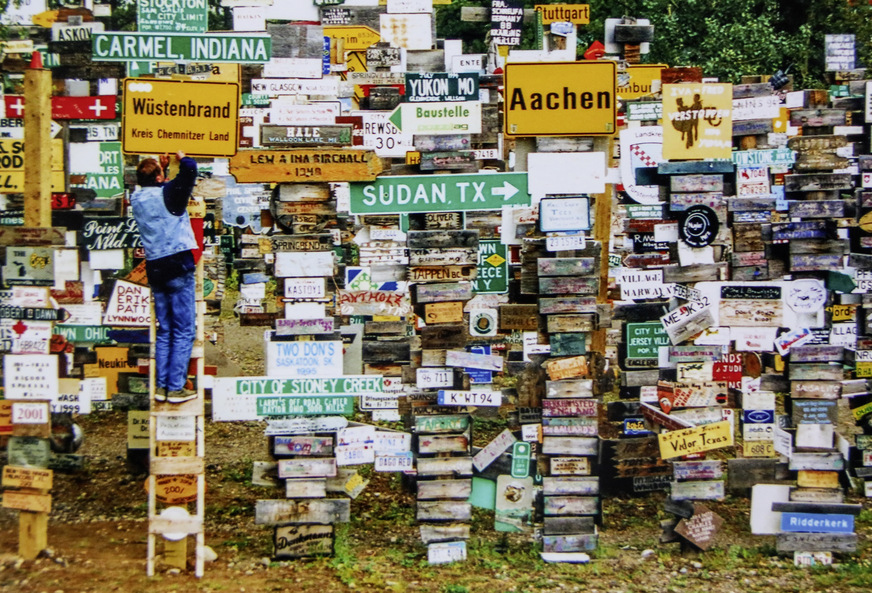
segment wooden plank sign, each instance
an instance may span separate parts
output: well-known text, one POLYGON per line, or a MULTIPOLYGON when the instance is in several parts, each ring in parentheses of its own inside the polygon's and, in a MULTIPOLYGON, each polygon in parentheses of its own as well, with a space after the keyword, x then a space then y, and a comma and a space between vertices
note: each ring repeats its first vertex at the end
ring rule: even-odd
POLYGON ((296 558, 323 555, 329 555, 333 553, 333 525, 283 525, 275 527, 274 538, 274 558, 279 559, 296 558))
POLYGON ((350 518, 350 499, 330 499, 298 501, 277 499, 271 500, 256 500, 255 515, 255 525, 305 524, 318 524, 327 525, 340 522, 348 522, 350 518))
POLYGON ((599 405, 597 401, 592 399, 550 399, 542 401, 543 407, 542 413, 543 418, 550 417, 580 416, 595 417, 598 415, 599 405))
POLYGON ((37 492, 8 490, 3 493, 2 508, 13 509, 38 513, 49 513, 51 510, 51 504, 52 496, 49 494, 45 494, 37 492))
POLYGON ((546 372, 551 380, 567 379, 587 376, 589 371, 586 356, 576 356, 572 357, 548 360, 545 364, 546 372))
POLYGON ((705 550, 709 549, 713 543, 719 529, 723 522, 723 519, 715 513, 703 505, 694 504, 694 513, 690 518, 681 520, 675 528, 675 532, 694 545, 699 548, 705 550))
POLYGON ((52 488, 53 476, 52 470, 48 469, 21 467, 7 465, 3 467, 2 480, 2 486, 6 488, 16 488, 48 490, 52 488))
POLYGON ((658 435, 661 458, 665 459, 732 446, 734 442, 730 421, 723 421, 696 427, 672 431, 658 435))
POLYGON ((499 307, 499 328, 505 330, 537 331, 538 327, 538 306, 534 304, 533 305, 517 304, 501 304, 499 307))
POLYGON ((462 322, 463 318, 463 302, 459 301, 451 302, 439 302, 427 303, 424 308, 424 318, 426 322, 430 324, 449 323, 455 323, 462 322))
POLYGON ((384 169, 384 163, 373 151, 352 149, 301 149, 299 150, 240 150, 230 158, 230 171, 239 183, 302 182, 373 181, 384 169))
POLYGON ((502 356, 496 355, 480 354, 455 350, 446 350, 445 364, 450 367, 458 367, 499 372, 503 370, 504 362, 502 356))

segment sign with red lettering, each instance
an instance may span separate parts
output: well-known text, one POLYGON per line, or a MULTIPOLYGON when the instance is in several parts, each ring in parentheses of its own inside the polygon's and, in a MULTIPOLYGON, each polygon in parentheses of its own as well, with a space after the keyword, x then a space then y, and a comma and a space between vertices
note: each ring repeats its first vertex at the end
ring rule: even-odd
POLYGON ((109 326, 149 327, 151 322, 150 304, 151 300, 151 291, 149 287, 135 284, 121 280, 117 280, 103 319, 103 324, 109 326))

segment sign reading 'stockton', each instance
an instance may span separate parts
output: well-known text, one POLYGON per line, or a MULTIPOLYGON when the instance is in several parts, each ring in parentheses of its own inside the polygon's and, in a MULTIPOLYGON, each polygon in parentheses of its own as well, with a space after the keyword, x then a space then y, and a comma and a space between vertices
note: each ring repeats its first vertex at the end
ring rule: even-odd
POLYGON ((522 136, 612 135, 615 131, 616 117, 616 67, 614 62, 584 62, 550 63, 510 63, 505 66, 505 129, 508 134, 522 136))
POLYGON ((163 153, 181 150, 189 155, 222 157, 235 155, 237 149, 239 94, 238 85, 233 83, 200 82, 150 79, 125 79, 123 88, 122 148, 124 153, 144 154, 163 153))

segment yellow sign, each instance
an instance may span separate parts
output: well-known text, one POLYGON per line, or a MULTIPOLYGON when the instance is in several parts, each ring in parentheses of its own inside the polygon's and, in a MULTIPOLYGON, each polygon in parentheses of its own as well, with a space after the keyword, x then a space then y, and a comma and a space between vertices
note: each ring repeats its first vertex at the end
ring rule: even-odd
POLYGON ((668 66, 664 64, 648 64, 644 65, 628 65, 624 71, 618 73, 617 94, 620 100, 625 101, 638 99, 644 96, 652 94, 652 89, 653 81, 660 79, 661 71, 668 66))
POLYGON ((661 458, 665 459, 698 453, 730 446, 734 444, 730 421, 722 421, 715 423, 659 434, 658 438, 661 458))
MULTIPOLYGON (((9 193, 24 193, 25 176, 24 140, 18 139, 0 139, 0 194, 9 193)), ((65 188, 65 180, 63 156, 64 152, 63 138, 51 139, 51 190, 57 192, 63 192, 65 188)))
POLYGON ((239 84, 230 83, 149 79, 134 79, 124 79, 123 91, 122 152, 137 154, 160 154, 181 151, 193 156, 227 157, 236 154, 238 143, 239 84))
POLYGON ((529 63, 508 63, 505 68, 505 129, 508 134, 520 136, 551 136, 610 135, 615 133, 616 111, 616 64, 610 61, 588 61, 583 62, 529 63))
POLYGON ((59 17, 59 10, 47 10, 31 16, 31 21, 33 25, 45 28, 51 28, 52 24, 58 21, 59 17))
POLYGON ((53 471, 48 469, 12 466, 8 465, 3 468, 2 479, 2 486, 8 488, 18 488, 39 489, 48 490, 52 488, 53 476, 53 471))
POLYGON ((730 159, 732 150, 732 85, 721 83, 682 83, 680 84, 666 84, 662 86, 663 120, 663 158, 668 160, 711 159, 730 159))
POLYGON ((569 22, 575 24, 589 24, 590 20, 590 6, 586 4, 572 5, 551 4, 547 5, 534 5, 535 11, 542 13, 542 24, 547 25, 557 22, 569 22))
POLYGON ((363 50, 380 41, 380 34, 369 27, 361 25, 352 25, 348 26, 328 26, 323 28, 323 34, 334 39, 344 41, 344 51, 352 51, 363 50))
POLYGON ((762 458, 773 457, 777 454, 774 449, 774 443, 771 441, 743 441, 743 457, 749 458, 754 457, 760 457, 762 458))
POLYGON ((302 149, 298 150, 247 150, 241 151, 231 158, 229 164, 231 173, 239 183, 271 183, 353 181, 372 181, 385 169, 385 163, 373 151, 353 149, 302 149))

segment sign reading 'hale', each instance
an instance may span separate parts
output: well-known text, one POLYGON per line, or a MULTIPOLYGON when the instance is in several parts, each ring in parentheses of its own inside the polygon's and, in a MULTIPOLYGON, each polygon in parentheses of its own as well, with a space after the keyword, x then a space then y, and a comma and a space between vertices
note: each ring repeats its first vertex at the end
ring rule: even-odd
POLYGON ((234 155, 237 149, 239 90, 237 84, 149 79, 125 79, 123 96, 122 147, 124 152, 142 154, 164 153, 179 150, 191 155, 220 157, 234 155))
POLYGON ((368 184, 351 184, 350 209, 352 214, 485 210, 499 210, 503 206, 530 206, 526 173, 502 173, 481 175, 441 175, 381 177, 368 184))
POLYGON ((505 128, 508 134, 526 136, 559 135, 610 135, 615 132, 616 116, 616 67, 614 62, 599 61, 560 63, 509 63, 505 69, 505 128))

